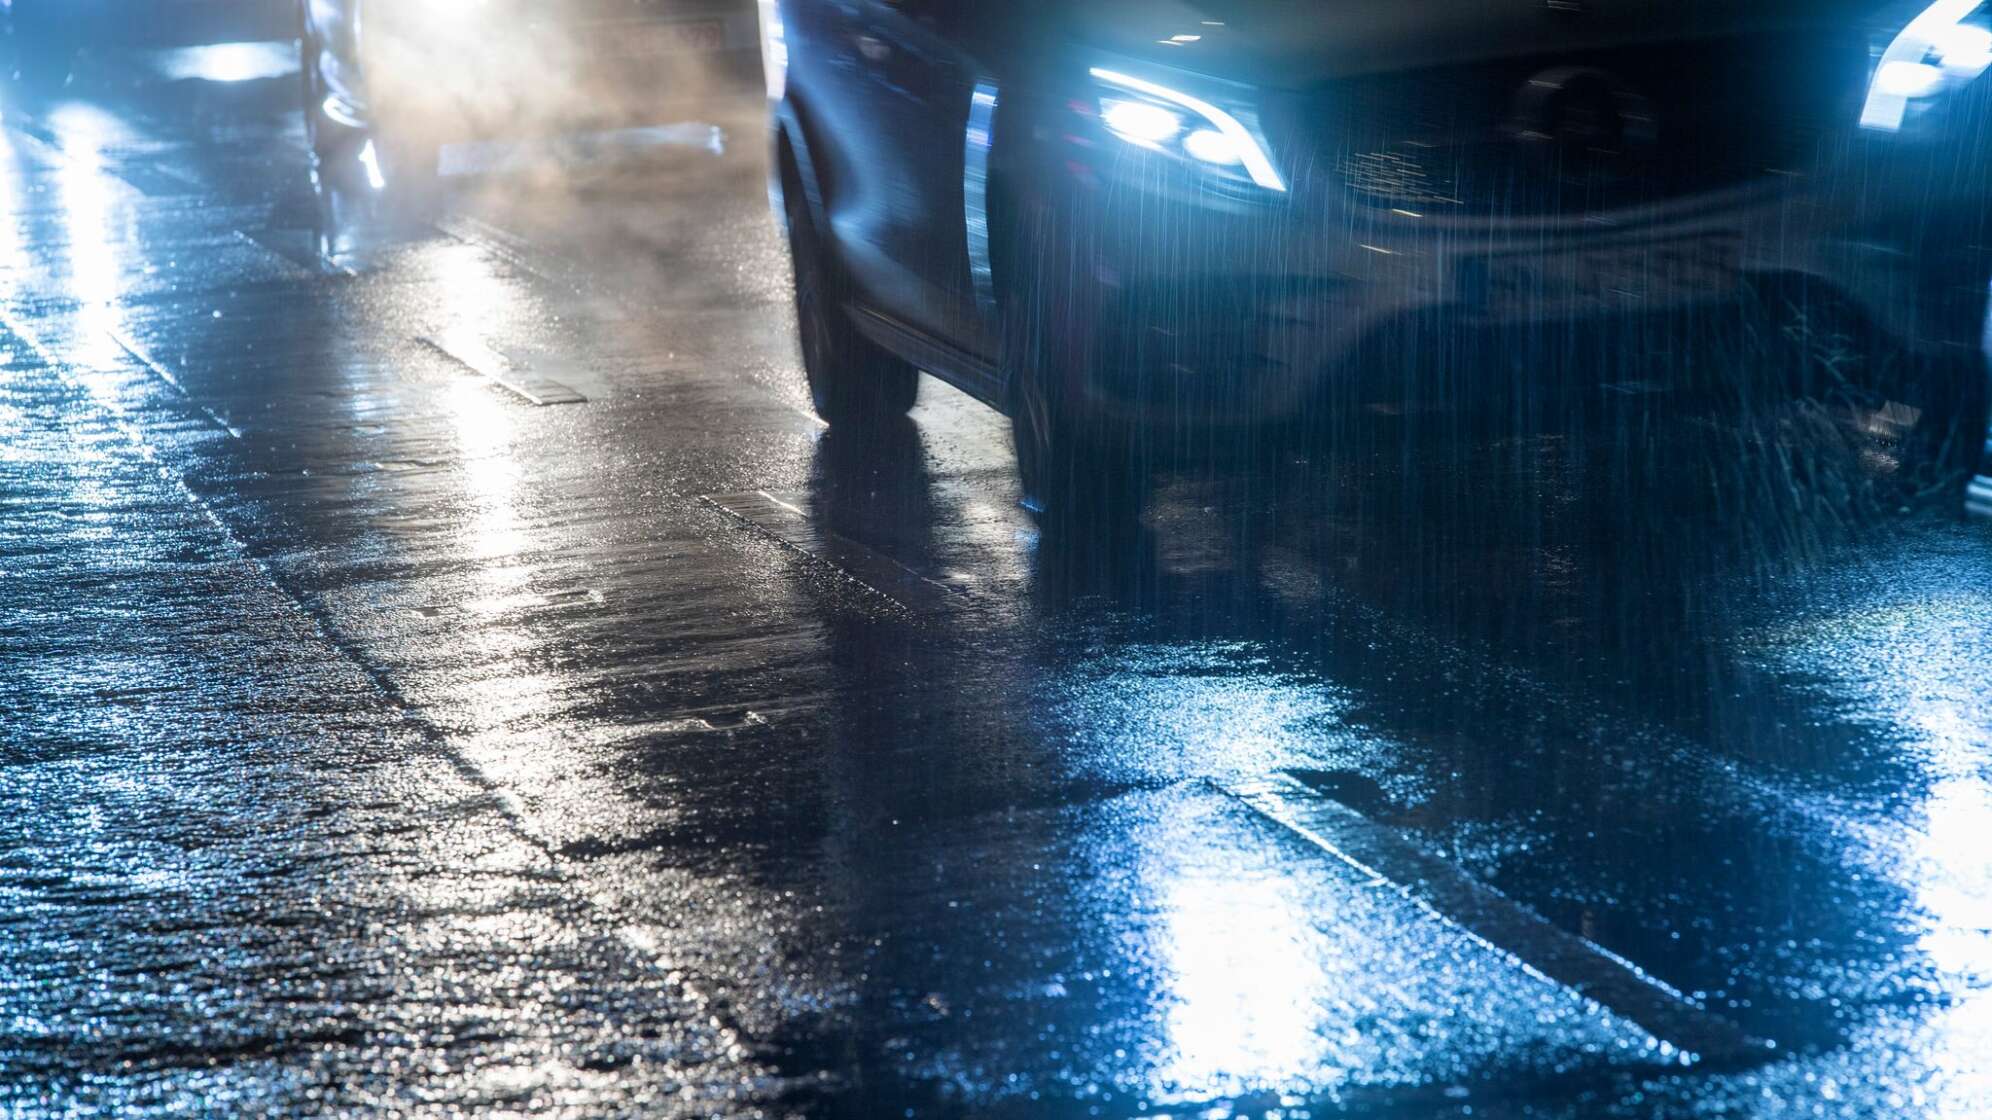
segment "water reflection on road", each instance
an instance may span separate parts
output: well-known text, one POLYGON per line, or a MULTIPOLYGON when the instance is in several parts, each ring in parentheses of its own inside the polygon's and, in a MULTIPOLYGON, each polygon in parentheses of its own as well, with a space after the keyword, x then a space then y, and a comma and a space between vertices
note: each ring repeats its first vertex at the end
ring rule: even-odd
MULTIPOLYGON (((681 1003, 706 1039, 671 1073, 829 1115, 1276 1113, 1349 1107, 1420 1116, 1501 1097, 1565 1116, 1773 1112, 1764 1099, 1827 1115, 1946 1115, 1989 1093, 1992 870, 1975 838, 1992 818, 1992 567, 1982 534, 1926 507, 1801 486, 1842 449, 1804 442, 1803 408, 1738 426, 1705 397, 1662 404, 1642 394, 1571 406, 1589 427, 1476 436, 1385 415, 1248 459, 1165 471, 1139 518, 1081 533, 1043 532, 1020 507, 1001 419, 931 381, 910 421, 856 434, 810 421, 793 354, 783 255, 765 216, 755 144, 675 149, 625 174, 488 176, 460 184, 438 226, 307 198, 288 75, 265 49, 189 55, 160 72, 227 125, 187 125, 163 92, 140 113, 87 83, 0 144, 0 281, 9 319, 130 425, 132 437, 422 744, 394 796, 420 803, 422 758, 470 788, 413 847, 464 874, 393 896, 428 917, 410 988, 448 1004, 453 975, 496 976, 537 1003, 480 995, 475 1017, 508 1039, 540 1020, 681 1003), (1780 1047, 1746 1069, 1686 1068, 1679 1048, 1537 967, 1544 943, 1489 944, 1436 884, 1340 858, 1236 796, 1238 782, 1276 775, 1659 983, 1682 1023, 1718 1017, 1780 1047), (555 928, 607 928, 656 968, 603 1007, 561 1007, 511 952, 555 928), (454 331, 572 383, 578 402, 541 407, 422 340, 454 331), (491 912, 487 871, 562 896, 561 924, 491 912), (446 823, 482 805, 512 831, 468 844, 446 823), (188 196, 146 174, 170 157, 224 202, 188 196), (346 251, 330 270, 277 250, 322 235, 346 251), (243 132, 281 158, 243 159, 243 132)), ((519 1060, 439 1073, 445 1104, 561 1093, 570 1104, 629 1105, 643 1070, 518 1050, 519 1060)), ((359 1042, 281 1054, 393 1085, 401 1076, 359 1042)), ((614 953, 566 942, 551 955, 584 974, 614 953)), ((308 1026, 247 998, 222 1010, 308 1026)))

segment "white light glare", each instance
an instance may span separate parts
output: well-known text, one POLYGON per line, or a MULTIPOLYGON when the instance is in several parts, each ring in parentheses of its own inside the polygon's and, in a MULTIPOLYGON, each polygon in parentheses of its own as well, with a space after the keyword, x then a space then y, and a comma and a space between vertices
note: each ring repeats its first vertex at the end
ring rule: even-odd
POLYGON ((1183 125, 1180 115, 1162 106, 1140 101, 1109 100, 1102 104, 1102 121, 1111 131, 1125 139, 1144 146, 1157 146, 1176 137, 1182 131, 1183 125))
POLYGON ((1286 185, 1252 132, 1234 116, 1218 107, 1184 92, 1104 68, 1093 68, 1090 75, 1105 84, 1177 106, 1202 119, 1221 137, 1231 144, 1240 163, 1253 182, 1266 189, 1285 192, 1286 185))
POLYGON ((1875 92, 1884 95, 1909 100, 1927 97, 1940 91, 1945 81, 1945 72, 1943 68, 1925 63, 1896 61, 1883 63, 1878 69, 1872 87, 1875 92))
POLYGON ((359 155, 359 160, 365 171, 369 185, 375 191, 384 191, 387 183, 381 167, 376 149, 372 140, 367 140, 359 155))
POLYGON ((1244 158, 1236 143, 1221 133, 1207 129, 1201 129, 1184 138, 1182 145, 1185 152, 1200 161, 1221 166, 1232 166, 1242 163, 1244 158))
POLYGON ((167 77, 226 83, 273 79, 297 74, 298 62, 295 42, 285 40, 262 42, 229 42, 195 46, 172 51, 163 58, 161 67, 167 77))
POLYGON ((1860 123, 1866 129, 1891 132, 1900 131, 1911 103, 1971 82, 1992 67, 1992 31, 1966 22, 1984 6, 1984 0, 1936 0, 1894 38, 1881 56, 1864 105, 1860 123))
POLYGON ((1936 52, 1943 62, 1945 68, 1956 80, 1969 81, 1992 67, 1992 30, 1976 24, 1962 23, 1947 29, 1937 43, 1936 52))

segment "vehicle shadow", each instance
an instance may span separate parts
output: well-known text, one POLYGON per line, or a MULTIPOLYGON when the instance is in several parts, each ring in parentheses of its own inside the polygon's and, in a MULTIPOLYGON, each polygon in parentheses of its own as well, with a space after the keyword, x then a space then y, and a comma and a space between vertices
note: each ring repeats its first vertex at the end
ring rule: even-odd
POLYGON ((833 429, 818 442, 807 500, 818 527, 932 579, 962 568, 993 575, 1011 557, 1022 562, 1019 595, 932 614, 861 616, 841 606, 824 618, 840 688, 828 782, 846 818, 893 822, 974 819, 990 807, 1088 803, 1123 790, 1277 767, 1456 862, 1468 873, 1787 1047, 1841 1045, 1851 1024, 1794 995, 1822 976, 1887 991, 1917 966, 1898 919, 1913 904, 1876 849, 1845 842, 1842 804, 1923 798, 1933 779, 1922 760, 1892 749, 1888 724, 1849 715, 1848 699, 1761 657, 1765 633, 1858 607, 1830 589, 1888 579, 1903 550, 1958 531, 1953 510, 1893 469, 1898 433, 1826 397, 1769 377, 1658 390, 1621 368, 1609 381, 1471 412, 1424 410, 1409 391, 1387 408, 1345 410, 1271 454, 1224 456, 1158 474, 1140 516, 1034 531, 1021 511, 1004 511, 1006 537, 986 531, 986 479, 952 477, 915 423, 855 439, 833 429))
POLYGON ((1984 410, 1982 370, 1916 370, 1861 345, 1855 331, 1821 328, 1824 312, 1795 301, 1788 319, 1719 316, 1616 323, 1606 328, 1518 328, 1466 346, 1414 330, 1374 340, 1351 364, 1358 372, 1286 434, 1278 454, 1264 454, 1256 437, 1156 477, 1139 533, 1108 525, 1049 537, 1038 570, 1050 601, 1097 595, 1166 611, 1171 576, 1205 582, 1200 601, 1273 561, 1381 611, 1546 667, 1608 658, 1648 668, 1673 661, 1683 641, 1719 641, 1734 620, 1716 608, 1722 597, 1754 597, 1809 570, 1885 544, 1910 526, 1954 518, 1984 410))
POLYGON ((941 515, 936 503, 929 454, 917 424, 902 416, 863 436, 837 429, 825 430, 818 439, 809 484, 814 509, 830 532, 878 547, 887 554, 917 567, 930 558, 935 527, 941 515))

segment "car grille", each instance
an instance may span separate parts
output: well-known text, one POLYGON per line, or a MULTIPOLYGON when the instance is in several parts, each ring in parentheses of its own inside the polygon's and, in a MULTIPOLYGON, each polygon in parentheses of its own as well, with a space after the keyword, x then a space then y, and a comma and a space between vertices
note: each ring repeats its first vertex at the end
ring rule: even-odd
POLYGON ((1864 39, 1851 35, 1790 40, 1726 39, 1511 60, 1339 81, 1270 110, 1268 126, 1310 162, 1302 177, 1370 206, 1431 212, 1525 216, 1609 209, 1695 193, 1771 176, 1800 177, 1815 173, 1829 145, 1843 142, 1856 115, 1869 61, 1864 39))

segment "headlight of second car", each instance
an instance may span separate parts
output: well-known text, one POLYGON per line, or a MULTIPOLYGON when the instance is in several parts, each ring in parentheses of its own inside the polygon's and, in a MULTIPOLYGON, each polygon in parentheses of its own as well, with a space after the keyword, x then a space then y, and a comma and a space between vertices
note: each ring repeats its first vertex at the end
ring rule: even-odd
POLYGON ((1282 193, 1288 190, 1247 110, 1225 107, 1196 94, 1113 69, 1095 68, 1090 72, 1098 87, 1100 121, 1109 134, 1130 145, 1170 157, 1219 182, 1282 193))
POLYGON ((1865 130, 1893 133, 1901 132, 1956 91, 1974 82, 1992 66, 1992 15, 1985 0, 1935 0, 1893 37, 1881 52, 1864 102, 1860 124, 1865 130))

